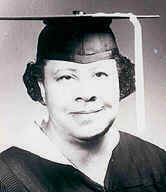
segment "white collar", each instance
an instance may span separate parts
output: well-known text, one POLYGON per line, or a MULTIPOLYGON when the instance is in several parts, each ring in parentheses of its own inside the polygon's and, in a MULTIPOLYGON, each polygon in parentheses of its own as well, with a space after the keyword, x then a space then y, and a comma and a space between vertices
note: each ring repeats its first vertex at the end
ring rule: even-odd
MULTIPOLYGON (((58 147, 54 146, 56 145, 52 143, 48 137, 44 132, 44 128, 47 123, 45 120, 42 120, 42 121, 38 123, 37 121, 34 122, 34 126, 26 133, 26 138, 28 138, 29 139, 25 139, 23 144, 18 144, 17 146, 25 150, 30 151, 30 152, 50 161, 62 164, 69 165, 73 165, 68 159, 67 160, 63 154, 59 151, 58 147)), ((114 128, 111 128, 110 140, 114 141, 113 142, 110 147, 110 151, 111 149, 113 150, 118 144, 119 143, 120 135, 118 130, 114 128)))

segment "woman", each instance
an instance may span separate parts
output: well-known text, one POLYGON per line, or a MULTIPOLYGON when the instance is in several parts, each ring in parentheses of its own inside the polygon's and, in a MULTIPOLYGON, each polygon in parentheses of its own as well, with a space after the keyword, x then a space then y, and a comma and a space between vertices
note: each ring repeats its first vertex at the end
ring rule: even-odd
POLYGON ((109 27, 111 21, 108 19, 101 20, 97 19, 77 19, 75 20, 66 18, 61 20, 51 20, 45 21, 46 26, 39 35, 36 63, 28 63, 23 79, 28 93, 34 101, 38 101, 47 108, 49 115, 48 121, 39 126, 47 136, 54 147, 53 154, 55 154, 54 159, 44 158, 19 148, 13 147, 9 149, 1 154, 1 191, 41 191, 45 192, 62 191, 68 192, 110 191, 165 191, 166 187, 164 179, 166 171, 166 157, 165 152, 153 145, 133 136, 120 132, 114 127, 114 123, 118 110, 119 101, 130 94, 134 91, 134 65, 126 58, 120 55, 119 50, 114 35, 109 27))

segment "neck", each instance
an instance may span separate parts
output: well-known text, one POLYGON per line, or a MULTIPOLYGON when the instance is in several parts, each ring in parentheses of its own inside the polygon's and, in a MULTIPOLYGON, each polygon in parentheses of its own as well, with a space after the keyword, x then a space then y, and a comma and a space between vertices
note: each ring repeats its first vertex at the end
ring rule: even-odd
POLYGON ((46 129, 46 134, 49 138, 51 142, 55 145, 58 150, 68 161, 68 163, 73 165, 73 166, 77 168, 80 167, 86 167, 97 159, 102 156, 108 156, 110 157, 114 148, 115 148, 119 141, 119 133, 115 128, 111 127, 105 134, 101 134, 91 138, 85 139, 75 139, 75 138, 68 140, 70 139, 63 139, 63 137, 56 132, 56 128, 48 124, 47 128, 46 129))

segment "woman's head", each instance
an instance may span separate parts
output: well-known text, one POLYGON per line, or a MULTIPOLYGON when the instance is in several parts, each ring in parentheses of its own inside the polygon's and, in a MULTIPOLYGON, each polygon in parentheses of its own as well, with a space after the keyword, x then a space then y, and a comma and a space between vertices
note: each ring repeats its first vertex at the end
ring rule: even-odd
POLYGON ((61 127, 59 130, 69 135, 79 138, 88 138, 105 132, 113 122, 117 114, 119 101, 133 92, 135 88, 134 83, 134 65, 126 58, 120 55, 115 38, 112 32, 105 23, 104 28, 100 28, 94 23, 90 23, 82 25, 77 24, 66 30, 62 29, 65 25, 61 23, 58 29, 51 24, 47 25, 42 31, 39 37, 36 63, 29 63, 23 77, 24 82, 27 88, 28 93, 32 99, 41 103, 47 106, 50 120, 55 127, 61 127))

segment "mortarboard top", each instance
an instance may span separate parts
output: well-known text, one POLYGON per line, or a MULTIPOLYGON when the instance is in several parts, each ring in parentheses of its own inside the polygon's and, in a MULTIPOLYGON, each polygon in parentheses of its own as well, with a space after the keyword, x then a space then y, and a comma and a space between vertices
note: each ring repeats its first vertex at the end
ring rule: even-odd
POLYGON ((86 24, 88 22, 98 24, 98 21, 100 24, 105 23, 111 23, 113 18, 114 20, 118 19, 129 19, 129 21, 133 24, 134 28, 135 38, 135 68, 136 90, 136 106, 137 122, 137 126, 138 130, 143 131, 145 128, 145 115, 144 94, 144 85, 143 68, 142 37, 142 31, 139 19, 155 18, 159 18, 161 16, 157 15, 136 15, 129 13, 107 13, 86 14, 83 12, 79 11, 75 11, 74 10, 73 15, 64 15, 44 16, 40 16, 30 17, 26 16, 8 17, 0 17, 0 20, 21 20, 25 21, 25 20, 29 21, 36 20, 43 21, 45 25, 63 24, 70 26, 70 24, 77 23, 82 23, 86 24))
MULTIPOLYGON (((99 18, 112 19, 129 19, 131 14, 132 13, 103 13, 87 14, 83 13, 85 12, 77 11, 73 11, 73 14, 71 15, 59 15, 41 16, 12 16, 0 17, 0 20, 39 20, 43 21, 50 20, 60 20, 58 21, 68 20, 73 21, 79 19, 83 19, 87 18, 90 19, 94 18, 101 19, 99 18)), ((138 19, 154 18, 158 18, 161 16, 157 15, 135 15, 138 19)))

